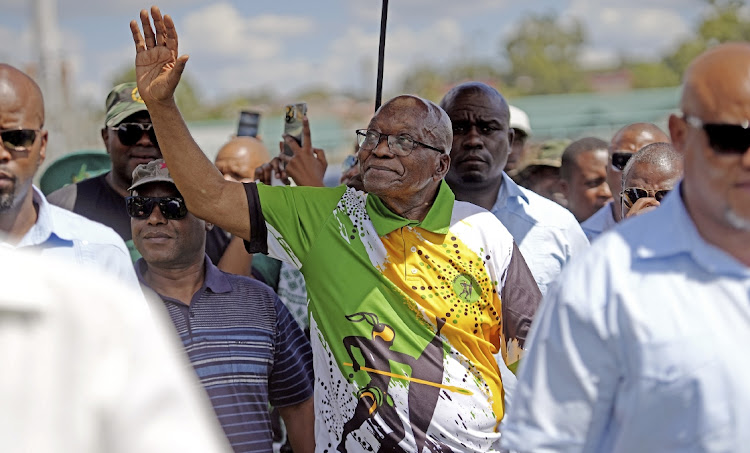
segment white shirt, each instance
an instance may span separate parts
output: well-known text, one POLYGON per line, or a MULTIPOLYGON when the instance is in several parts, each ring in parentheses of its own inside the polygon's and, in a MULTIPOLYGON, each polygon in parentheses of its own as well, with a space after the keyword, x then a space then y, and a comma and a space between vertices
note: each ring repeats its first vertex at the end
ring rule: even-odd
POLYGON ((34 203, 38 206, 38 217, 36 222, 18 243, 13 246, 0 240, 0 244, 7 248, 21 248, 38 251, 43 257, 56 258, 82 266, 101 270, 114 276, 133 288, 140 288, 128 250, 120 236, 110 228, 74 213, 50 204, 39 189, 32 185, 34 203))
POLYGON ((504 448, 522 451, 590 452, 738 452, 750 449, 750 362, 747 349, 750 344, 750 269, 702 239, 685 209, 678 186, 654 211, 628 220, 598 239, 583 259, 574 261, 563 273, 556 288, 549 293, 535 319, 521 368, 513 406, 502 426, 504 448))
POLYGON ((3 365, 0 375, 0 450, 4 453, 49 452, 78 453, 173 452, 177 453, 228 451, 225 439, 193 371, 176 341, 177 336, 156 306, 149 312, 133 307, 134 291, 101 272, 85 271, 68 262, 0 249, 0 274, 3 282, 0 294, 0 359, 3 365))
POLYGON ((510 232, 534 277, 542 294, 546 293, 548 287, 557 277, 566 263, 574 256, 579 254, 588 248, 589 243, 574 216, 568 210, 556 203, 518 185, 503 172, 503 181, 496 201, 491 211, 510 232))
POLYGON ((580 224, 589 241, 592 242, 601 234, 611 229, 617 224, 612 211, 612 201, 610 201, 590 217, 580 224))

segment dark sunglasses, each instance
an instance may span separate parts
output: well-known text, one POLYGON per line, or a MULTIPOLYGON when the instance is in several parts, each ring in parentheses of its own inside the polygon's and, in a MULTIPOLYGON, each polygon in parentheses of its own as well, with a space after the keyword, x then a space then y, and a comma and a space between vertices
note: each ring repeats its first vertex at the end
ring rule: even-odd
POLYGON ((612 166, 618 170, 623 171, 628 161, 632 157, 633 153, 623 152, 616 152, 612 154, 612 166))
POLYGON ((2 146, 9 151, 16 152, 24 152, 29 150, 33 145, 40 130, 36 129, 10 129, 0 131, 0 137, 2 140, 2 146))
POLYGON ((630 187, 623 190, 621 194, 623 200, 626 206, 629 208, 640 198, 652 197, 661 202, 665 196, 669 193, 671 189, 658 190, 630 187))
POLYGON ((690 125, 696 128, 703 129, 707 136, 711 148, 718 154, 744 154, 750 147, 750 124, 747 120, 741 124, 707 124, 697 117, 689 115, 684 115, 684 120, 690 125))
POLYGON ((121 143, 126 146, 133 146, 140 140, 144 133, 147 133, 150 140, 154 146, 158 146, 155 131, 151 123, 122 123, 115 128, 117 131, 118 137, 121 143))
POLYGON ((151 214, 154 207, 158 204, 160 211, 164 218, 171 220, 179 220, 185 218, 188 212, 184 199, 180 197, 155 197, 131 196, 126 198, 126 206, 129 217, 139 219, 147 219, 151 214))

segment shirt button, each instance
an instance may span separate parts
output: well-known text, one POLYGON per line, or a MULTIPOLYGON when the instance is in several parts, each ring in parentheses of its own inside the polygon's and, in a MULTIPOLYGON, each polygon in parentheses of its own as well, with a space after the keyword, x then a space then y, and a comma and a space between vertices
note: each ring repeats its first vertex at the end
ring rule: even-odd
POLYGON ((417 273, 417 269, 415 268, 414 267, 411 271, 412 274, 416 274, 417 273))

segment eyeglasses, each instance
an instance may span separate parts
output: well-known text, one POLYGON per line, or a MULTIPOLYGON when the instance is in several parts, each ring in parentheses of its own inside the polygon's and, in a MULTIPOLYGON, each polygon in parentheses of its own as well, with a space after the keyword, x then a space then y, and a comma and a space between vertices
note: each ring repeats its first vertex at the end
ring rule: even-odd
POLYGON ((348 155, 342 164, 342 172, 346 172, 347 171, 359 163, 356 155, 350 154, 352 155, 348 155))
POLYGON ((2 140, 2 146, 9 151, 14 152, 26 152, 32 147, 36 139, 39 129, 9 129, 0 131, 0 137, 2 140))
POLYGON ((356 131, 358 142, 360 149, 369 150, 375 149, 383 138, 387 138, 387 142, 390 150, 396 155, 401 156, 408 156, 417 145, 442 153, 444 153, 444 151, 413 139, 407 135, 394 135, 384 134, 371 130, 361 129, 356 131))
POLYGON ((145 132, 147 133, 150 140, 153 145, 158 146, 155 131, 151 123, 122 123, 115 128, 121 143, 126 146, 133 146, 139 141, 145 132))
POLYGON ((625 189, 621 192, 621 196, 624 203, 629 208, 639 199, 649 197, 655 198, 657 201, 661 202, 664 197, 672 190, 670 189, 666 189, 658 190, 630 187, 625 189))
POLYGON ((750 121, 746 120, 739 124, 731 124, 705 123, 700 119, 691 115, 684 115, 683 118, 688 124, 696 128, 702 128, 707 135, 711 148, 718 154, 744 154, 750 147, 750 121))
POLYGON ((180 197, 155 197, 131 196, 126 198, 126 206, 129 217, 139 219, 147 219, 151 214, 155 205, 158 205, 161 213, 167 220, 179 220, 185 218, 188 212, 184 199, 180 197))
POLYGON ((616 152, 612 154, 612 166, 622 172, 628 161, 632 157, 633 153, 623 152, 616 152))

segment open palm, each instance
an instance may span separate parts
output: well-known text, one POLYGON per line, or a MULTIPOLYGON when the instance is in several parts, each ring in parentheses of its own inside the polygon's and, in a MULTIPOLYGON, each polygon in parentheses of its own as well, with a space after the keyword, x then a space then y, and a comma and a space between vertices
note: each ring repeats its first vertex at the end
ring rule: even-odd
POLYGON ((176 30, 171 17, 167 15, 163 17, 158 7, 154 6, 150 10, 154 26, 152 30, 148 10, 141 10, 140 17, 143 28, 142 36, 137 21, 131 21, 130 26, 136 48, 136 79, 140 95, 146 104, 150 102, 157 102, 170 101, 178 84, 188 58, 186 55, 178 57, 178 39, 176 30))

